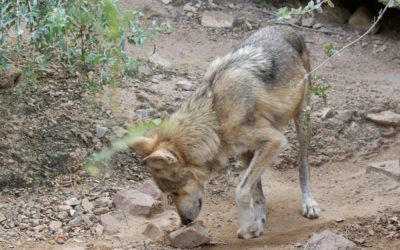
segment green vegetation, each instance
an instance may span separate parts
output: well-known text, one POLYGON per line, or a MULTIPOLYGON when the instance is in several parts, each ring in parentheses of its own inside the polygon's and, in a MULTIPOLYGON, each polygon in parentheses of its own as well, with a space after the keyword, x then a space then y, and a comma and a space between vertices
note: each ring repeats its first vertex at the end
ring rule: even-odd
POLYGON ((313 78, 313 82, 309 87, 309 92, 314 95, 322 99, 325 105, 327 104, 328 92, 330 91, 331 87, 331 85, 323 82, 322 77, 318 76, 314 76, 313 78))
POLYGON ((147 131, 153 129, 158 128, 162 126, 167 126, 165 121, 158 125, 152 121, 148 122, 137 124, 129 128, 126 134, 122 137, 112 142, 110 146, 95 154, 85 163, 85 168, 88 173, 93 176, 98 176, 104 173, 110 166, 108 166, 109 162, 114 155, 119 152, 125 150, 129 148, 129 146, 136 137, 141 136, 147 131))
POLYGON ((101 84, 112 82, 112 78, 124 75, 133 76, 137 72, 137 63, 124 52, 126 43, 143 46, 146 40, 151 40, 163 29, 152 21, 146 29, 142 25, 146 20, 142 13, 135 11, 121 11, 118 7, 115 0, 45 0, 41 1, 31 0, 22 1, 16 0, 1 0, 0 5, 0 68, 7 69, 11 57, 14 53, 24 51, 24 55, 29 55, 25 63, 24 74, 31 79, 47 70, 50 64, 62 67, 67 73, 74 74, 78 72, 95 71, 101 84))
POLYGON ((278 14, 279 18, 282 19, 289 19, 297 16, 301 16, 307 14, 312 14, 316 11, 318 12, 322 12, 322 7, 325 3, 326 4, 333 8, 334 6, 333 2, 330 0, 312 0, 308 2, 308 3, 305 7, 293 8, 284 7, 279 9, 278 14))
POLYGON ((340 47, 338 47, 331 43, 328 43, 324 45, 325 54, 329 57, 333 56, 336 53, 340 50, 340 47))

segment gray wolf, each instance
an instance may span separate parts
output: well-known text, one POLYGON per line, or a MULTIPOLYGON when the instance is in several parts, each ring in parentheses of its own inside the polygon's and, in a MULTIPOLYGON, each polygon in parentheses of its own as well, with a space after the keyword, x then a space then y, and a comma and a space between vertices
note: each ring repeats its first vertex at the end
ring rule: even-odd
POLYGON ((162 191, 169 195, 176 206, 182 224, 189 224, 197 217, 201 209, 205 183, 217 174, 232 156, 240 157, 247 169, 236 190, 236 200, 240 215, 240 226, 237 237, 247 239, 257 237, 263 234, 266 216, 265 207, 265 199, 260 176, 266 168, 270 166, 286 144, 286 139, 281 130, 293 118, 297 131, 300 149, 299 171, 302 195, 302 214, 308 218, 315 218, 319 216, 320 209, 311 192, 310 177, 308 161, 308 148, 311 132, 306 113, 308 102, 308 86, 311 80, 303 78, 310 69, 308 53, 303 38, 287 27, 270 26, 260 29, 245 39, 232 51, 223 57, 215 59, 208 68, 201 85, 185 103, 158 128, 136 138, 131 145, 132 150, 143 157, 143 162, 162 191))

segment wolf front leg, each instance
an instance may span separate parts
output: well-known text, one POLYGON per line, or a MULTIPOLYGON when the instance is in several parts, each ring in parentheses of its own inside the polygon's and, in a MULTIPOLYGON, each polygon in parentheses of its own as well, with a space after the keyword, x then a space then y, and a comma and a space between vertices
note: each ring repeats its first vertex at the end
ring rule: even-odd
MULTIPOLYGON (((261 177, 259 177, 257 181, 255 186, 253 187, 252 196, 253 194, 254 207, 256 215, 257 230, 258 229, 259 230, 258 235, 262 235, 264 231, 264 228, 266 220, 266 210, 265 197, 262 188, 262 184, 261 177)), ((250 151, 245 153, 241 155, 241 160, 243 164, 246 168, 250 166, 249 165, 254 155, 254 152, 250 151)))
POLYGON ((320 208, 318 204, 315 200, 311 188, 310 173, 308 161, 308 149, 310 141, 311 135, 311 124, 310 117, 305 113, 306 108, 304 106, 294 120, 298 137, 299 143, 299 170, 300 182, 302 194, 302 213, 304 217, 312 219, 314 218, 318 218, 320 213, 320 208))
POLYGON ((255 150, 254 154, 243 178, 236 189, 236 201, 239 208, 240 218, 240 227, 238 231, 238 238, 248 239, 260 236, 264 231, 265 213, 256 210, 261 209, 258 205, 264 206, 264 204, 257 204, 257 202, 264 202, 262 191, 260 193, 261 184, 260 177, 264 170, 270 165, 286 143, 286 138, 281 133, 281 132, 272 127, 268 127, 262 131, 258 131, 254 134, 263 135, 263 139, 259 149, 255 150), (257 195, 254 195, 255 191, 257 195))

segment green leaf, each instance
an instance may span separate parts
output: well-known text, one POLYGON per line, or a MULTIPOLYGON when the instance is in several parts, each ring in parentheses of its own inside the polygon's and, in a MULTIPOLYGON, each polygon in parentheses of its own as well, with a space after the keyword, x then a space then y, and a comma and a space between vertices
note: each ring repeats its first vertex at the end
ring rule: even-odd
POLYGON ((111 40, 117 40, 119 36, 120 29, 120 25, 121 23, 119 19, 119 15, 117 7, 115 3, 111 0, 104 0, 104 14, 108 24, 108 35, 111 40))
POLYGON ((334 5, 332 1, 330 0, 326 0, 326 3, 330 6, 328 7, 334 8, 334 5))

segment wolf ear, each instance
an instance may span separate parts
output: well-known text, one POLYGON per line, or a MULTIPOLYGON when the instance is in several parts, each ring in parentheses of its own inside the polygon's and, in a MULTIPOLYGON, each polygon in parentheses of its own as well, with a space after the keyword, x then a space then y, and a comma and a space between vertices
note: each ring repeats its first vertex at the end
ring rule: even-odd
POLYGON ((154 137, 152 138, 141 136, 136 138, 135 138, 133 142, 129 146, 131 149, 139 155, 143 157, 144 157, 148 156, 151 152, 153 148, 154 144, 156 140, 154 137))
POLYGON ((178 162, 178 160, 169 150, 165 149, 158 149, 145 158, 144 157, 143 161, 149 168, 156 169, 161 169, 169 165, 174 164, 178 162))

